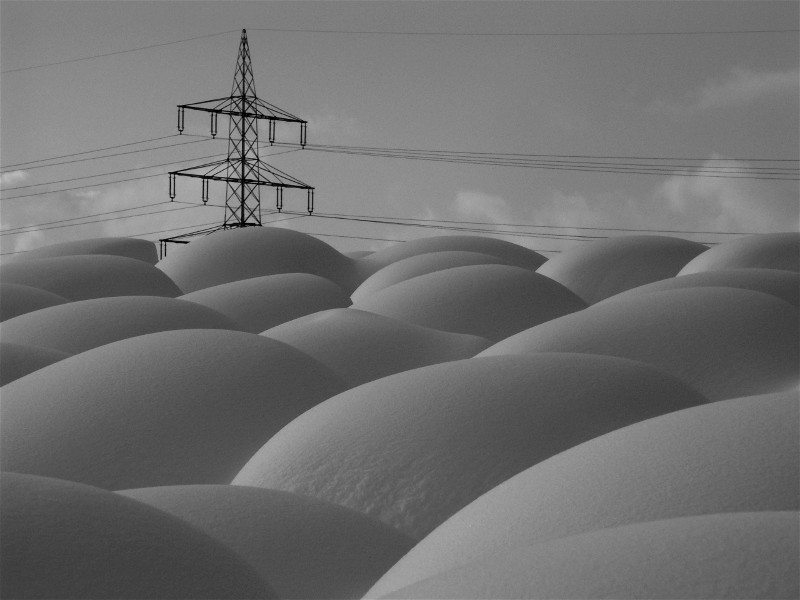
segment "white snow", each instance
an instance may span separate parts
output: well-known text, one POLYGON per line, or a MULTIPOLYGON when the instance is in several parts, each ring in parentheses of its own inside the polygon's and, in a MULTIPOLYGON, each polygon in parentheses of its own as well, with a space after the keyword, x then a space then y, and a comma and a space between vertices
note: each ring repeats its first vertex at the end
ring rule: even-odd
POLYGON ((419 543, 370 590, 369 597, 376 597, 499 551, 528 544, 627 524, 705 514, 760 511, 797 511, 800 507, 800 414, 797 392, 728 400, 678 411, 625 427, 579 445, 534 466, 504 482, 465 507, 419 543))
POLYGON ((237 325, 220 313, 204 306, 183 300, 152 296, 119 296, 78 301, 43 309, 16 317, 0 324, 0 334, 4 342, 41 346, 75 354, 115 341, 156 332, 181 329, 238 329, 237 325))
POLYGON ((296 494, 274 490, 239 486, 215 485, 193 485, 189 486, 171 486, 126 490, 119 493, 162 510, 183 520, 232 549, 248 561, 275 590, 280 598, 312 599, 359 598, 390 567, 414 545, 413 540, 390 527, 357 512, 329 503, 296 494))
POLYGON ((338 285, 322 277, 305 273, 289 273, 251 278, 206 288, 184 295, 182 299, 206 306, 228 316, 242 330, 258 333, 270 328, 305 315, 329 309, 350 306, 351 300, 338 285))
POLYGON ((15 257, 15 262, 27 261, 35 259, 59 257, 77 255, 116 255, 140 260, 153 265, 158 261, 158 253, 154 242, 135 238, 113 237, 93 238, 60 243, 34 249, 21 254, 15 257))
POLYGON ((0 593, 3 598, 73 598, 106 600, 111 598, 214 599, 232 599, 277 598, 267 583, 242 559, 228 548, 180 519, 140 502, 97 488, 63 480, 4 472, 0 480, 3 504, 0 518, 3 577, 0 581, 0 593))
POLYGON ((469 502, 520 471, 584 441, 630 423, 704 402, 702 397, 680 381, 652 367, 629 360, 578 354, 540 354, 533 356, 508 356, 456 361, 400 373, 352 389, 326 401, 298 417, 264 445, 233 480, 234 484, 283 489, 341 504, 377 518, 419 539, 469 502))
POLYGON ((32 345, 13 343, 5 340, 0 343, 0 386, 4 385, 51 364, 69 357, 71 354, 60 350, 32 345))
POLYGON ((693 258, 707 250, 707 246, 678 238, 662 236, 643 235, 611 238, 580 244, 553 257, 540 267, 537 272, 563 284, 588 303, 593 304, 605 298, 637 286, 674 276, 693 258))
POLYGON ((80 255, 38 259, 4 264, 0 272, 0 283, 22 284, 48 291, 72 301, 111 296, 140 295, 175 297, 181 295, 181 291, 170 278, 157 268, 140 260, 126 257, 99 255, 80 255))
POLYGON ((678 275, 684 275, 706 271, 748 268, 763 268, 796 271, 800 271, 800 233, 781 233, 763 234, 743 237, 722 243, 710 249, 697 257, 684 266, 678 275))
POLYGON ((771 295, 751 290, 728 287, 694 287, 647 294, 622 296, 526 330, 505 339, 482 352, 481 356, 521 353, 550 352, 585 352, 632 358, 657 366, 679 377, 713 400, 785 390, 798 384, 798 308, 771 295))
POLYGON ((11 283, 0 283, 0 322, 34 311, 68 302, 66 298, 45 290, 26 285, 11 283))
POLYGON ((60 361, 4 386, 0 400, 0 464, 4 470, 61 478, 113 489, 196 483, 228 483, 251 455, 283 426, 312 406, 346 388, 335 375, 310 357, 280 342, 249 333, 206 329, 191 329, 148 334, 108 344, 60 361))
POLYGON ((800 590, 797 573, 799 513, 786 511, 716 514, 641 523, 589 533, 492 554, 480 560, 390 593, 382 598, 451 598, 474 599, 501 598, 579 598, 583 599, 654 598, 772 599, 797 597, 800 590))
POLYGON ((586 305, 582 300, 559 283, 531 271, 514 266, 489 264, 457 267, 417 276, 361 298, 353 304, 355 308, 445 331, 475 335, 496 341, 545 321, 583 309, 586 305))
POLYGON ((462 334, 448 333, 352 308, 323 311, 294 320, 265 331, 262 335, 284 342, 308 354, 332 370, 351 386, 357 385, 396 373, 428 365, 472 357, 492 343, 481 337, 462 334))

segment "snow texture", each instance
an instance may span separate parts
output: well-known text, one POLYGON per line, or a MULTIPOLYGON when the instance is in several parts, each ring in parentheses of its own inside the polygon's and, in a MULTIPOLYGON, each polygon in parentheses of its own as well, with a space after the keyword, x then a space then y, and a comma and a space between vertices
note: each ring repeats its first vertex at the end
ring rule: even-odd
POLYGON ((324 402, 293 421, 264 445, 233 480, 234 484, 283 489, 341 504, 379 519, 419 539, 472 500, 522 470, 582 442, 631 423, 704 402, 704 398, 678 380, 644 364, 616 358, 570 354, 541 354, 533 356, 509 356, 457 361, 404 372, 354 388, 324 402))
POLYGON ((4 385, 51 364, 69 357, 72 354, 58 350, 32 345, 21 344, 2 341, 0 345, 0 386, 4 385))
POLYGON ((779 394, 733 399, 678 411, 628 426, 576 446, 514 476, 471 503, 421 541, 372 588, 368 595, 374 598, 505 549, 627 524, 705 514, 762 511, 797 511, 800 507, 800 405, 796 391, 779 394))
POLYGON ((4 598, 73 598, 105 600, 110 598, 147 599, 231 599, 278 598, 267 583, 242 559, 228 548, 180 519, 144 504, 97 488, 62 480, 3 472, 0 482, 2 497, 0 552, 0 594, 4 598))
POLYGON ((10 283, 0 283, 0 322, 34 311, 68 302, 66 298, 45 290, 25 285, 10 283))
POLYGON ((800 233, 792 232, 754 235, 736 239, 722 243, 708 250, 685 265, 678 275, 684 275, 706 271, 748 268, 762 268, 795 271, 800 271, 800 233))
POLYGON ((185 521, 234 550, 270 582, 280 598, 296 598, 301 599, 360 598, 378 578, 413 546, 415 541, 392 528, 352 510, 304 496, 274 490, 237 486, 172 486, 126 490, 119 493, 164 511, 185 521))
POLYGON ((25 261, 44 258, 51 258, 76 255, 116 255, 136 259, 154 265, 158 260, 158 253, 154 242, 140 239, 128 238, 108 237, 104 238, 94 238, 60 243, 31 250, 17 256, 15 262, 25 261))

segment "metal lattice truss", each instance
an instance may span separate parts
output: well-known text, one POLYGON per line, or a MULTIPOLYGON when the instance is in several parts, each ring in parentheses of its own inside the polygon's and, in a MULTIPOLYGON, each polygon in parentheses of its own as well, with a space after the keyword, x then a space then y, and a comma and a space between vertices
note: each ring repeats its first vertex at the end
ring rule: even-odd
POLYGON ((300 123, 300 146, 306 145, 307 121, 259 99, 256 94, 246 30, 242 30, 237 66, 230 97, 222 98, 178 106, 178 129, 181 134, 184 129, 184 114, 187 109, 211 113, 211 136, 217 136, 217 117, 221 114, 229 116, 229 137, 228 154, 225 159, 168 173, 170 199, 175 199, 176 176, 198 178, 202 180, 202 201, 207 203, 209 196, 209 182, 213 180, 226 182, 226 210, 222 228, 253 226, 261 226, 260 201, 260 186, 268 186, 276 188, 276 207, 279 212, 283 206, 283 189, 288 188, 307 189, 307 211, 312 213, 314 188, 280 170, 260 160, 258 152, 259 143, 258 122, 263 119, 269 122, 269 142, 274 144, 277 121, 300 123))

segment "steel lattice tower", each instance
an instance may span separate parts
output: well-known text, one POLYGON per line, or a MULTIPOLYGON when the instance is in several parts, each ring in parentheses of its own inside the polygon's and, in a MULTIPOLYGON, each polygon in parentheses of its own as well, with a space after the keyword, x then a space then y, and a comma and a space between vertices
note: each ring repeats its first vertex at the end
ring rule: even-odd
POLYGON ((169 172, 169 197, 174 200, 176 193, 176 176, 182 176, 202 179, 202 202, 207 203, 209 196, 209 182, 213 180, 226 182, 226 204, 223 224, 213 228, 160 240, 163 254, 166 248, 166 242, 187 243, 183 238, 236 227, 261 226, 260 186, 274 187, 276 191, 276 209, 282 211, 284 188, 304 189, 307 193, 307 209, 310 215, 313 211, 314 188, 276 168, 260 160, 258 122, 263 119, 268 121, 268 139, 270 146, 275 142, 276 123, 280 121, 300 124, 300 146, 305 147, 308 122, 257 98, 246 30, 242 29, 235 73, 230 96, 191 104, 178 105, 178 132, 183 133, 185 109, 210 113, 212 138, 216 136, 218 117, 221 113, 229 117, 229 140, 227 157, 222 160, 169 172))

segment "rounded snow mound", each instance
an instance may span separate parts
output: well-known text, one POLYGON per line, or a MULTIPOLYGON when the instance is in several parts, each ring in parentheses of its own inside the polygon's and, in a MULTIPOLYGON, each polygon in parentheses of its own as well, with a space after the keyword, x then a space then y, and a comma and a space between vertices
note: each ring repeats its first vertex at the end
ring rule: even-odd
POLYGON ((368 278, 355 290, 351 296, 354 302, 375 292, 379 291, 397 283, 425 274, 455 267, 484 264, 511 264, 495 256, 475 252, 457 251, 441 251, 412 256, 392 263, 376 272, 368 278))
POLYGON ((270 328, 305 315, 333 308, 348 307, 352 302, 338 285, 322 277, 305 273, 288 273, 251 278, 206 288, 184 295, 182 299, 203 305, 224 314, 238 324, 238 328, 254 333, 258 333, 270 328))
POLYGON ((142 261, 127 257, 98 254, 67 256, 9 263, 0 270, 0 282, 26 285, 51 292, 72 301, 103 297, 138 295, 176 297, 183 293, 170 278, 157 268, 142 261))
POLYGON ((707 246, 694 242, 673 237, 644 235, 610 238, 576 246, 552 258, 540 267, 537 272, 561 283, 591 305, 628 289, 677 275, 681 268, 698 255, 707 250, 707 246))
POLYGON ((34 345, 75 354, 106 344, 131 337, 162 331, 185 329, 221 329, 238 330, 238 326, 227 317, 207 307, 183 300, 152 296, 123 296, 77 301, 28 313, 1 323, 0 332, 4 341, 20 344, 34 345))
POLYGON ((625 357, 652 364, 679 377, 713 400, 785 390, 798 384, 798 308, 777 298, 760 292, 736 288, 696 287, 625 297, 593 306, 583 311, 542 324, 507 338, 482 352, 479 356, 543 352, 584 352, 625 357))
POLYGON ((71 354, 58 350, 37 346, 12 343, 3 340, 0 344, 0 386, 4 385, 51 364, 69 357, 71 354))
POLYGON ((454 235, 452 236, 436 236, 415 239, 379 250, 363 258, 359 262, 369 266, 375 270, 380 269, 400 260, 414 256, 429 253, 436 253, 446 251, 463 251, 490 255, 500 259, 509 264, 534 271, 548 259, 534 251, 510 242, 494 238, 475 236, 454 235))
POLYGON ((757 268, 800 271, 800 233, 794 232, 759 234, 736 239, 722 243, 708 250, 685 265, 677 275, 684 275, 707 271, 714 271, 730 269, 757 268))
POLYGON ((23 377, 3 387, 0 403, 0 462, 3 470, 62 478, 111 489, 202 483, 227 483, 262 445, 283 426, 312 406, 346 388, 332 372, 310 357, 281 342, 248 333, 219 330, 192 329, 155 333, 126 339, 78 354, 23 377))
POLYGON ((462 360, 403 372, 352 389, 326 401, 298 417, 265 444, 233 480, 234 484, 280 489, 319 498, 365 513, 419 539, 469 502, 525 468, 601 434, 641 420, 704 402, 699 394, 675 378, 649 366, 632 361, 591 355, 555 354, 462 360))
POLYGON ((494 264, 457 267, 418 276, 369 295, 354 303, 355 308, 445 331, 475 335, 496 341, 535 325, 585 308, 585 303, 562 285, 544 276, 518 267, 494 264))
POLYGON ((277 598, 272 589, 247 563, 228 548, 179 519, 147 505, 100 489, 68 481, 4 472, 0 478, 3 507, 0 516, 3 534, 0 540, 2 572, 0 591, 3 598, 68 598, 103 599, 113 598, 230 599, 277 598))
POLYGON ((502 550, 566 536, 635 523, 703 514, 761 511, 798 511, 800 478, 800 409, 796 392, 733 399, 690 408, 637 423, 586 442, 530 468, 492 489, 449 519, 411 550, 368 593, 374 598, 502 550))
POLYGON ((126 257, 139 260, 154 265, 158 260, 158 253, 154 242, 135 238, 115 237, 105 237, 103 238, 94 238, 65 242, 42 247, 28 251, 16 258, 15 262, 46 258, 51 258, 76 255, 113 255, 126 257))
POLYGON ((499 598, 580 598, 584 599, 617 598, 754 598, 796 598, 799 592, 797 569, 799 516, 797 512, 758 512, 707 515, 628 525, 501 552, 394 592, 383 598, 457 598, 470 599, 499 598))
POLYGON ((276 490, 235 486, 173 486, 127 490, 118 493, 152 506, 181 519, 230 548, 243 558, 271 584, 280 598, 296 598, 301 599, 360 598, 374 582, 413 546, 413 540, 390 527, 354 511, 315 499, 276 490))
POLYGON ((34 311, 68 302, 66 298, 39 288, 13 283, 0 283, 0 322, 34 311))
POLYGON ((327 310, 291 321, 266 331, 262 335, 284 342, 308 354, 329 368, 351 386, 357 385, 396 373, 428 365, 469 358, 489 346, 491 342, 483 338, 471 335, 448 333, 352 308, 327 310))
POLYGON ((353 260, 346 257, 329 245, 310 235, 278 227, 248 227, 220 231, 196 239, 184 247, 170 250, 169 254, 157 264, 158 268, 172 278, 185 293, 249 278, 286 273, 310 273, 332 280, 348 293, 360 283, 356 275, 353 260))
POLYGON ((774 296, 796 306, 800 305, 800 274, 795 272, 772 269, 745 268, 716 271, 705 271, 662 280, 628 290, 603 301, 608 302, 638 294, 650 293, 678 289, 697 287, 729 287, 754 290, 774 296))

